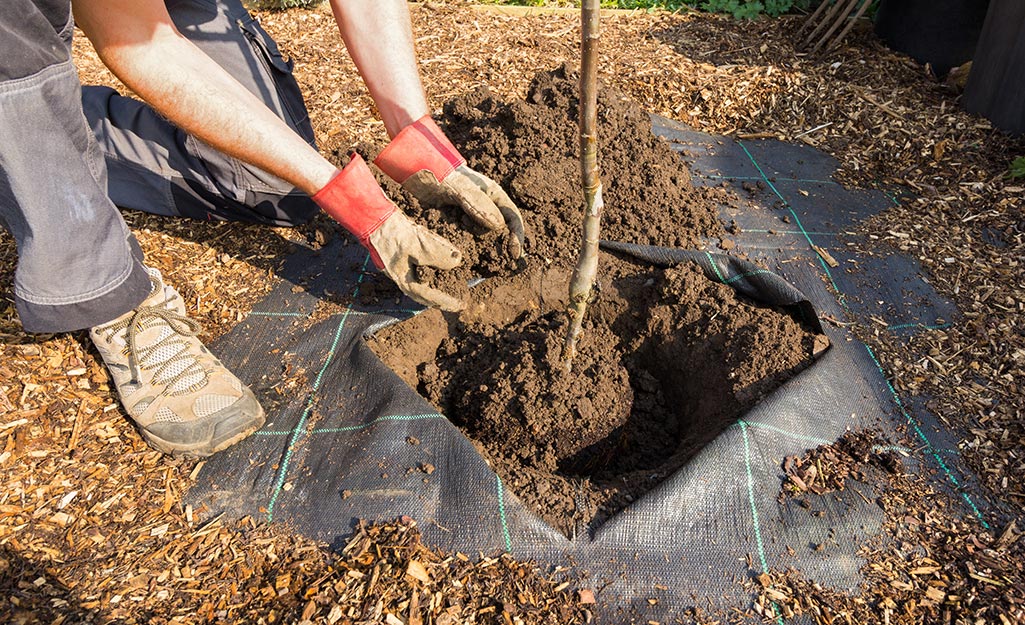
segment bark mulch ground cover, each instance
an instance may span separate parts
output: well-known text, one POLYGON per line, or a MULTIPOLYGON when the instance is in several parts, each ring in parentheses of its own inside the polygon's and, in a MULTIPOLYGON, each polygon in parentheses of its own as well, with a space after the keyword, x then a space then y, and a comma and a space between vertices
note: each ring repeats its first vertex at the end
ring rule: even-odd
MULTIPOLYGON (((1022 529, 1025 331, 1022 263, 1025 247, 1024 184, 1004 177, 1011 158, 1025 154, 1025 144, 958 110, 958 88, 938 82, 920 66, 885 49, 866 32, 855 33, 826 57, 801 56, 792 45, 796 18, 745 22, 698 14, 671 15, 638 12, 610 15, 603 22, 601 79, 627 94, 645 110, 681 120, 700 130, 748 138, 772 137, 812 144, 838 158, 842 182, 860 187, 903 185, 916 195, 859 227, 880 251, 896 248, 919 259, 935 289, 958 304, 961 316, 948 328, 899 337, 871 324, 854 330, 872 346, 901 397, 926 396, 929 408, 959 436, 959 450, 998 509, 988 514, 989 530, 964 514, 956 502, 904 469, 879 474, 879 503, 889 512, 884 541, 864 547, 866 583, 856 594, 823 590, 793 572, 773 571, 750 582, 759 599, 748 615, 805 613, 817 622, 1012 623, 1023 619, 1022 529)), ((136 436, 118 404, 107 375, 84 334, 34 337, 21 332, 11 299, 15 243, 0 234, 0 544, 1 622, 400 622, 498 622, 584 622, 591 597, 548 572, 492 554, 437 554, 416 545, 415 528, 399 523, 356 530, 348 552, 333 554, 279 526, 265 527, 246 521, 199 519, 180 502, 200 464, 154 454, 136 436), (494 591, 498 579, 523 589, 494 591)), ((453 2, 412 8, 421 65, 432 107, 484 85, 503 100, 522 98, 534 74, 578 59, 575 13, 511 17, 453 2)), ((317 242, 325 222, 294 231, 238 225, 179 222, 130 212, 126 217, 153 264, 179 289, 208 340, 230 329, 275 282, 275 269, 296 240, 317 242)), ((331 17, 323 9, 259 15, 294 60, 324 154, 344 153, 350 145, 385 140, 382 126, 344 50, 331 17)), ((74 53, 85 81, 115 84, 80 37, 74 53)), ((694 615, 701 622, 729 621, 730 615, 694 615)), ((791 474, 804 481, 808 471, 795 458, 791 474)))
POLYGON ((764 617, 807 615, 819 623, 854 622, 1018 623, 1023 619, 1022 597, 1025 590, 1025 541, 1021 541, 1020 519, 1008 523, 996 532, 982 531, 946 498, 930 489, 921 475, 904 469, 899 453, 882 444, 872 432, 848 432, 835 443, 810 450, 804 456, 787 458, 783 464, 787 476, 780 497, 792 497, 811 514, 819 514, 832 492, 844 490, 849 479, 875 485, 876 503, 887 512, 884 539, 865 546, 863 552, 869 563, 862 569, 866 579, 859 595, 824 588, 791 571, 770 571, 748 581, 753 592, 759 595, 753 610, 764 617))

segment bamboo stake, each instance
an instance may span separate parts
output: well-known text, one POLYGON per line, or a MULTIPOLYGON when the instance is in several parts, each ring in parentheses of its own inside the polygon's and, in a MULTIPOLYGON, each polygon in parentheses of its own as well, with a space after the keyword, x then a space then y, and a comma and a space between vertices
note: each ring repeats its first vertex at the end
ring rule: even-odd
MULTIPOLYGON (((812 50, 810 54, 815 54, 819 49, 850 16, 859 1, 860 0, 850 0, 848 4, 846 5, 830 27, 821 37, 812 50)), ((841 4, 838 0, 837 5, 841 4)))
POLYGON ((862 17, 872 3, 872 0, 864 0, 858 11, 853 17, 849 19, 845 27, 826 47, 827 52, 840 43, 854 26, 862 17))
POLYGON ((581 11, 581 59, 579 123, 580 129, 581 170, 584 195, 584 206, 581 248, 570 284, 568 313, 571 318, 562 354, 565 370, 570 371, 597 271, 601 213, 603 208, 602 190, 597 161, 597 57, 600 15, 599 0, 583 0, 581 11))

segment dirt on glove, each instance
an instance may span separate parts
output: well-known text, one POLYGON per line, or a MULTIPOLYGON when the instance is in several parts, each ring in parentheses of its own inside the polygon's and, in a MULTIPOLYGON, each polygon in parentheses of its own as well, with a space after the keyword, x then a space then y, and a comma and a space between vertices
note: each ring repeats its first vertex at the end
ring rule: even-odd
MULTIPOLYGON (((565 302, 569 277, 577 255, 582 204, 578 154, 576 78, 563 67, 537 76, 523 101, 502 102, 483 89, 446 103, 442 126, 467 158, 469 165, 500 183, 519 206, 528 229, 528 258, 513 262, 503 256, 504 234, 482 233, 455 209, 422 208, 395 184, 387 188, 413 218, 452 240, 464 253, 464 265, 451 272, 425 272, 425 277, 460 282, 486 278, 469 290, 468 308, 458 315, 431 310, 379 332, 369 344, 387 364, 465 432, 508 487, 543 519, 569 536, 592 529, 661 482, 768 393, 811 363, 815 335, 785 312, 758 305, 689 266, 663 270, 601 253, 596 297, 589 310, 577 356, 568 374, 559 356, 566 329, 565 302)), ((656 245, 694 248, 723 235, 717 207, 737 200, 721 189, 692 187, 684 164, 666 142, 653 136, 648 116, 621 94, 603 87, 599 100, 600 154, 605 203, 602 238, 656 245)))

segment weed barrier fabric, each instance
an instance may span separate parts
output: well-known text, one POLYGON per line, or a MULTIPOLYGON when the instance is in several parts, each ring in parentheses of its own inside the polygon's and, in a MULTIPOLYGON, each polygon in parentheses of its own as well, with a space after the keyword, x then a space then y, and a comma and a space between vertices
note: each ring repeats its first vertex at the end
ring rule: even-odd
POLYGON ((963 501, 966 513, 985 523, 971 477, 961 470, 951 436, 915 400, 902 402, 870 349, 849 332, 848 322, 885 326, 885 331, 904 335, 950 325, 957 312, 921 278, 916 260, 895 253, 869 256, 857 253, 856 225, 894 201, 883 192, 845 189, 830 178, 836 163, 816 150, 774 141, 740 142, 701 133, 657 117, 654 129, 679 151, 696 184, 731 184, 748 200, 740 207, 722 207, 721 218, 735 222, 736 253, 750 258, 619 245, 617 250, 658 262, 697 261, 712 278, 823 320, 847 320, 819 325, 833 345, 810 367, 773 392, 662 483, 595 529, 569 538, 542 522, 509 491, 461 432, 377 359, 363 340, 380 328, 408 319, 420 309, 407 300, 382 305, 360 296, 379 280, 361 246, 338 237, 320 250, 302 250, 288 259, 282 271, 283 282, 240 324, 213 347, 223 361, 253 387, 268 412, 268 422, 259 433, 207 461, 187 499, 200 513, 288 523, 298 532, 340 547, 359 519, 382 520, 404 515, 417 519, 427 544, 470 554, 504 552, 549 565, 572 565, 596 593, 598 621, 616 623, 628 618, 664 621, 695 607, 713 612, 749 608, 753 597, 744 583, 765 570, 793 569, 823 586, 850 591, 861 583, 859 548, 879 538, 884 517, 871 484, 850 482, 844 491, 809 498, 819 517, 781 494, 784 458, 836 440, 848 429, 874 429, 909 455, 905 461, 963 501))

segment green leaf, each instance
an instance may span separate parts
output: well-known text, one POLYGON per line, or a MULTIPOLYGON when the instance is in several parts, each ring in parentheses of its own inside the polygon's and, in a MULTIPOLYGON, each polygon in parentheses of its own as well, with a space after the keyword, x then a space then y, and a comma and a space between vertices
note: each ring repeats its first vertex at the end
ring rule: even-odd
POLYGON ((733 12, 733 16, 737 19, 753 19, 758 17, 765 8, 763 4, 760 0, 750 1, 736 8, 733 12))
POLYGON ((793 0, 765 0, 765 13, 773 17, 776 17, 789 11, 794 5, 793 0))
POLYGON ((1025 157, 1016 157, 1011 163, 1009 168, 1008 177, 1012 179, 1025 178, 1025 157))

